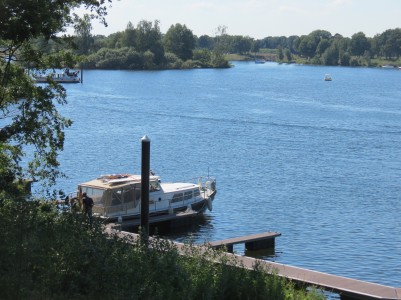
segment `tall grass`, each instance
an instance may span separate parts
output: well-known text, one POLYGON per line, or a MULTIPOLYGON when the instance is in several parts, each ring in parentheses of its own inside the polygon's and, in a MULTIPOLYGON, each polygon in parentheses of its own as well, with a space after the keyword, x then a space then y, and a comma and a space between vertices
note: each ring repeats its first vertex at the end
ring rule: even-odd
POLYGON ((80 214, 61 212, 48 203, 1 201, 0 207, 0 299, 7 299, 276 299, 323 299, 323 296, 315 291, 298 290, 289 282, 275 275, 273 270, 263 269, 261 265, 255 265, 252 271, 237 267, 238 261, 219 252, 190 245, 184 247, 185 256, 170 242, 156 239, 150 247, 144 247, 139 241, 133 245, 114 235, 105 235, 102 224, 96 220, 91 224, 80 214))

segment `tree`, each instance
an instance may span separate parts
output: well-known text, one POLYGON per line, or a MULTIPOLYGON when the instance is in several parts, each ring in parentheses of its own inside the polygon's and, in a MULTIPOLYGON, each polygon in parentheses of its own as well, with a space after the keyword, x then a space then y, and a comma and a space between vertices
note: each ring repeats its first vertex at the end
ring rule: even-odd
POLYGON ((76 40, 78 45, 78 53, 81 54, 87 55, 90 51, 93 46, 94 42, 94 40, 91 33, 92 28, 90 16, 86 13, 83 18, 79 18, 75 26, 74 27, 76 36, 76 40))
POLYGON ((292 56, 291 52, 287 47, 284 51, 284 54, 287 60, 287 61, 291 62, 292 60, 292 56))
POLYGON ((351 57, 348 52, 341 52, 339 58, 339 64, 342 66, 349 66, 350 64, 351 57))
POLYGON ((214 46, 211 57, 211 62, 213 67, 222 68, 228 67, 228 61, 225 59, 224 54, 227 50, 228 47, 227 42, 227 27, 225 26, 220 26, 216 29, 216 33, 214 46))
POLYGON ((232 36, 230 39, 230 52, 233 53, 238 53, 240 54, 249 53, 251 50, 253 42, 253 39, 247 36, 246 37, 242 36, 232 36))
POLYGON ((363 32, 359 32, 352 35, 351 40, 350 51, 351 49, 351 54, 357 56, 361 56, 367 51, 370 49, 370 44, 368 40, 363 32))
POLYGON ((304 36, 306 35, 301 36, 299 40, 297 40, 297 49, 300 53, 302 55, 306 56, 310 58, 314 56, 317 51, 317 48, 321 40, 325 39, 329 41, 332 37, 331 33, 327 31, 323 30, 315 30, 308 35, 304 36))
POLYGON ((329 40, 325 39, 321 39, 317 46, 316 50, 316 54, 321 55, 325 52, 326 49, 330 47, 330 43, 329 40))
POLYGON ((71 54, 64 52, 46 58, 44 51, 29 42, 33 39, 41 37, 48 41, 57 41, 62 40, 57 34, 64 31, 67 26, 73 26, 77 20, 72 13, 73 9, 82 6, 94 13, 88 16, 92 19, 97 18, 105 24, 106 5, 111 0, 70 0, 50 1, 46 0, 24 1, 2 0, 0 4, 0 138, 0 161, 5 163, 1 165, 0 175, 5 174, 0 183, 0 194, 10 192, 16 179, 30 178, 43 181, 45 187, 54 184, 56 179, 62 175, 58 169, 58 153, 63 149, 64 139, 64 129, 71 125, 71 121, 61 116, 56 106, 66 104, 66 93, 64 88, 54 82, 44 86, 36 85, 24 69, 28 67, 34 67, 38 70, 56 67, 61 67, 61 63, 67 59, 66 64, 72 64, 71 54), (23 159, 28 161, 27 165, 22 163, 23 159))
POLYGON ((395 29, 391 29, 387 30, 381 34, 379 40, 381 53, 388 59, 390 59, 394 57, 398 59, 401 54, 401 28, 397 28, 395 29))
POLYGON ((262 40, 263 44, 263 48, 273 49, 277 49, 281 46, 283 48, 287 47, 287 38, 284 36, 277 37, 279 36, 274 37, 268 36, 270 37, 265 38, 262 40))
POLYGON ((339 51, 338 47, 336 43, 333 43, 330 47, 326 49, 322 56, 322 58, 323 64, 327 65, 331 65, 334 66, 338 65, 339 59, 339 51))
POLYGON ((124 45, 127 47, 136 47, 136 31, 132 23, 130 21, 127 25, 127 27, 124 33, 124 45))
MULTIPOLYGON (((144 53, 149 50, 153 53, 153 63, 159 65, 163 61, 164 55, 164 49, 162 43, 162 35, 160 31, 159 22, 157 20, 153 22, 143 20, 138 23, 136 30, 136 50, 142 53, 144 53)), ((148 54, 145 56, 149 59, 150 56, 148 54)))
POLYGON ((256 54, 258 51, 259 53, 259 51, 261 47, 261 41, 259 40, 255 40, 252 42, 251 51, 256 54))
POLYGON ((214 43, 214 39, 211 37, 207 35, 201 35, 197 40, 197 47, 200 48, 205 48, 211 50, 213 49, 214 43))
POLYGON ((192 58, 193 54, 192 52, 195 46, 195 39, 193 34, 191 30, 184 25, 178 23, 171 26, 165 35, 163 39, 163 43, 165 51, 173 53, 183 60, 187 60, 192 58))
POLYGON ((193 59, 196 65, 197 63, 201 64, 198 66, 203 67, 210 67, 211 53, 211 51, 207 49, 195 49, 193 53, 193 59))
POLYGON ((295 44, 296 46, 297 40, 299 40, 299 37, 295 35, 288 37, 287 40, 287 46, 291 53, 296 53, 295 44))
POLYGON ((281 45, 278 49, 278 57, 279 61, 282 61, 284 58, 284 53, 282 48, 281 45))

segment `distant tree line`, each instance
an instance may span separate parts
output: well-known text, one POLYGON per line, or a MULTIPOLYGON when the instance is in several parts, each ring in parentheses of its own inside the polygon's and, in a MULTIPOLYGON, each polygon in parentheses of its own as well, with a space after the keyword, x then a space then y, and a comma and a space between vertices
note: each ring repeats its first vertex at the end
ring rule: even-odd
MULTIPOLYGON (((92 27, 89 18, 85 16, 76 24, 74 40, 76 45, 74 53, 80 55, 85 64, 85 68, 114 69, 171 69, 194 68, 211 68, 228 67, 229 63, 225 58, 225 54, 234 54, 245 55, 250 59, 258 55, 273 53, 269 58, 274 60, 291 62, 295 59, 304 63, 327 65, 358 66, 364 65, 368 66, 372 65, 372 59, 395 60, 399 59, 401 52, 401 28, 389 29, 371 38, 360 32, 353 34, 351 38, 345 37, 339 34, 333 35, 325 30, 316 30, 307 35, 295 36, 271 36, 261 39, 255 39, 249 36, 231 35, 227 34, 226 27, 222 26, 218 28, 214 36, 203 35, 198 37, 186 26, 178 23, 171 26, 165 34, 161 33, 158 20, 153 22, 142 20, 135 26, 129 21, 125 30, 107 36, 91 34, 92 27)), ((49 45, 49 53, 53 50, 59 50, 63 48, 61 44, 49 45)))
POLYGON ((153 22, 142 20, 135 27, 130 21, 124 31, 117 32, 107 36, 100 35, 92 36, 90 33, 91 29, 90 19, 85 17, 81 19, 80 26, 75 26, 75 40, 76 46, 75 54, 81 55, 86 68, 113 69, 145 69, 149 70, 156 69, 211 68, 222 68, 229 67, 229 62, 223 57, 226 49, 219 40, 219 35, 225 35, 225 28, 219 28, 213 40, 213 46, 201 48, 197 46, 197 37, 184 25, 178 23, 171 26, 165 34, 161 33, 158 20, 153 22))
MULTIPOLYGON (((394 29, 389 29, 380 34, 375 35, 373 38, 368 37, 362 32, 354 33, 351 38, 345 37, 339 34, 332 35, 330 32, 323 30, 316 30, 307 35, 284 37, 268 37, 261 40, 257 41, 259 48, 277 49, 280 57, 280 51, 285 52, 305 58, 309 63, 327 65, 357 66, 364 65, 370 65, 373 58, 388 60, 398 60, 401 54, 401 27, 394 29)), ((282 56, 280 60, 285 59, 282 56)))

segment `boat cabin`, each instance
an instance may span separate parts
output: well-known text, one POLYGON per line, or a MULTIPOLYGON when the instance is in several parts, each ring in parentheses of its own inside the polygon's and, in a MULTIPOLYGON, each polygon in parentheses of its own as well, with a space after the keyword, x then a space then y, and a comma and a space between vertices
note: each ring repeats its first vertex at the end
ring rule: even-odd
MULTIPOLYGON (((101 217, 110 218, 116 218, 120 216, 133 217, 140 217, 141 191, 141 175, 120 174, 118 175, 105 175, 91 181, 83 183, 78 186, 78 199, 81 199, 84 192, 94 200, 93 213, 101 217)), ((195 210, 200 210, 210 206, 207 201, 213 192, 210 188, 204 187, 200 184, 190 183, 161 183, 159 176, 150 175, 149 180, 150 184, 149 191, 149 214, 163 214, 172 212, 185 210, 188 208, 195 210)), ((210 187, 211 182, 207 183, 210 187)))

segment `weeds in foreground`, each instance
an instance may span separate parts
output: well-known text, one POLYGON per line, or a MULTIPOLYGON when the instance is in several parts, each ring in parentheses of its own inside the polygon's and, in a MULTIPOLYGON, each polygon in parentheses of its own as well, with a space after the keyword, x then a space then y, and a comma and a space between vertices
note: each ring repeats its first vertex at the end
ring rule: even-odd
POLYGON ((138 242, 133 245, 118 237, 104 234, 102 223, 95 220, 91 226, 81 214, 61 212, 47 203, 2 201, 0 207, 0 292, 0 299, 230 299, 309 299, 325 299, 322 295, 314 290, 308 291, 296 289, 293 284, 275 275, 273 270, 266 270, 259 264, 254 265, 253 270, 241 269, 239 260, 208 248, 188 245, 179 250, 172 242, 153 238, 151 247, 145 247, 138 242))

